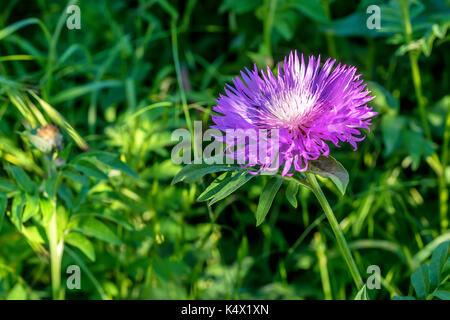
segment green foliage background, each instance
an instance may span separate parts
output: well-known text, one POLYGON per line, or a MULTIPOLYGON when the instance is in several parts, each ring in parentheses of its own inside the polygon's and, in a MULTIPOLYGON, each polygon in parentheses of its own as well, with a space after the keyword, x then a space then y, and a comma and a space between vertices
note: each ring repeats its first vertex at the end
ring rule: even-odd
POLYGON ((450 3, 446 0, 336 1, 319 0, 123 1, 8 1, 0 3, 0 299, 52 299, 50 260, 51 220, 56 217, 56 238, 65 243, 61 253, 62 290, 55 297, 77 299, 353 299, 357 293, 319 205, 309 190, 301 188, 294 200, 285 198, 287 184, 283 184, 265 221, 257 228, 255 215, 259 197, 268 178, 258 177, 212 207, 196 200, 213 178, 206 175, 199 184, 169 183, 181 167, 171 162, 171 131, 187 125, 186 114, 208 126, 212 106, 225 85, 244 67, 274 65, 294 48, 306 55, 333 56, 343 63, 356 65, 376 97, 372 104, 379 113, 367 138, 354 153, 350 145, 334 149, 333 155, 349 170, 350 182, 344 197, 329 179, 322 182, 365 280, 368 265, 381 267, 381 290, 368 290, 372 299, 388 299, 398 296, 416 296, 420 298, 448 298, 448 250, 440 249, 428 268, 423 266, 410 283, 410 276, 421 264, 429 262, 433 249, 450 238, 448 230, 448 187, 450 180, 448 154, 450 135, 450 56, 447 30, 450 22, 450 3), (58 153, 60 164, 36 147, 36 128, 49 123, 56 124, 63 133, 66 147, 58 153), (81 290, 65 290, 66 267, 73 264, 81 266, 81 290), (81 9, 81 30, 68 30, 66 7, 76 3, 81 9), (381 30, 366 28, 367 6, 375 4, 381 7, 381 30), (442 273, 437 284, 436 272, 442 273))

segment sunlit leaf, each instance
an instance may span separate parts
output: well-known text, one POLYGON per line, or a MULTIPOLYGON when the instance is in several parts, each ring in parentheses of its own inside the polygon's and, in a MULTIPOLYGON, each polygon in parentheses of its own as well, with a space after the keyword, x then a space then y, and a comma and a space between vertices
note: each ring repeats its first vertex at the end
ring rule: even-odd
POLYGON ((344 194, 349 181, 349 177, 348 173, 344 167, 337 160, 330 156, 326 157, 322 156, 316 160, 307 162, 309 163, 308 171, 323 177, 326 178, 330 178, 336 186, 343 196, 344 194))
MULTIPOLYGON (((223 183, 219 182, 212 187, 216 191, 212 198, 207 198, 210 199, 208 204, 211 205, 223 199, 235 191, 247 182, 254 176, 243 171, 239 171, 232 174, 231 178, 223 183)), ((210 195, 211 188, 206 194, 210 195)))
POLYGON ((362 288, 359 290, 354 299, 355 300, 370 300, 370 299, 368 295, 366 284, 364 284, 362 288))
POLYGON ((244 170, 243 168, 236 166, 213 164, 189 164, 184 167, 178 173, 173 179, 171 184, 175 184, 181 181, 183 181, 188 183, 192 183, 200 179, 205 175, 217 172, 224 171, 240 171, 244 170))
POLYGON ((88 218, 86 219, 81 219, 79 223, 77 224, 76 229, 84 234, 92 236, 104 241, 114 244, 120 245, 122 242, 116 234, 105 224, 99 220, 94 218, 88 218))
POLYGON ((90 240, 84 236, 79 233, 75 232, 70 232, 72 233, 67 234, 64 238, 67 243, 77 248, 83 252, 90 260, 94 262, 96 258, 94 248, 90 240))

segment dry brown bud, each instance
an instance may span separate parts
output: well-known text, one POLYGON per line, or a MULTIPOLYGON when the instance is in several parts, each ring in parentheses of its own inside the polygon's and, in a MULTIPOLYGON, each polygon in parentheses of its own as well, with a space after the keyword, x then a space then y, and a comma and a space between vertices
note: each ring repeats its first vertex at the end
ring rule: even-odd
POLYGON ((49 144, 52 148, 57 149, 61 149, 63 146, 63 138, 58 129, 55 125, 47 125, 41 127, 37 129, 37 136, 42 139, 49 144))

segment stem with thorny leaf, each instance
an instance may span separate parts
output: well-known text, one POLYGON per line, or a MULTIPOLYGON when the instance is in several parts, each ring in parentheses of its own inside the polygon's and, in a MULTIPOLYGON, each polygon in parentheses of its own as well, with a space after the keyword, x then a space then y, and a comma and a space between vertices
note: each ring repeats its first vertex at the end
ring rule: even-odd
POLYGON ((64 247, 64 240, 59 238, 57 218, 57 201, 56 192, 58 184, 58 176, 55 164, 51 156, 49 157, 45 155, 43 157, 44 168, 45 166, 47 174, 49 180, 56 177, 55 188, 52 194, 48 194, 52 206, 51 211, 51 217, 46 229, 47 237, 49 242, 50 260, 51 272, 52 294, 54 300, 61 300, 65 297, 61 288, 61 266, 64 247))
POLYGON ((54 211, 47 230, 47 234, 49 241, 50 256, 51 266, 51 275, 52 285, 53 299, 58 300, 62 299, 61 288, 61 266, 63 247, 63 242, 58 240, 57 218, 56 209, 56 205, 55 201, 51 201, 54 208, 54 211))

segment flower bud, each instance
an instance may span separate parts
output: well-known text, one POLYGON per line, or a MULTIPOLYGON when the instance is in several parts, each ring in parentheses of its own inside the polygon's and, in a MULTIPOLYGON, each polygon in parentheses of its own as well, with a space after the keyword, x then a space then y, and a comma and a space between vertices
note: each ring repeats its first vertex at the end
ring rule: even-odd
POLYGON ((44 142, 48 144, 50 150, 51 149, 55 149, 57 150, 62 149, 63 145, 63 138, 57 127, 54 125, 46 125, 37 129, 37 136, 44 141, 44 142))

